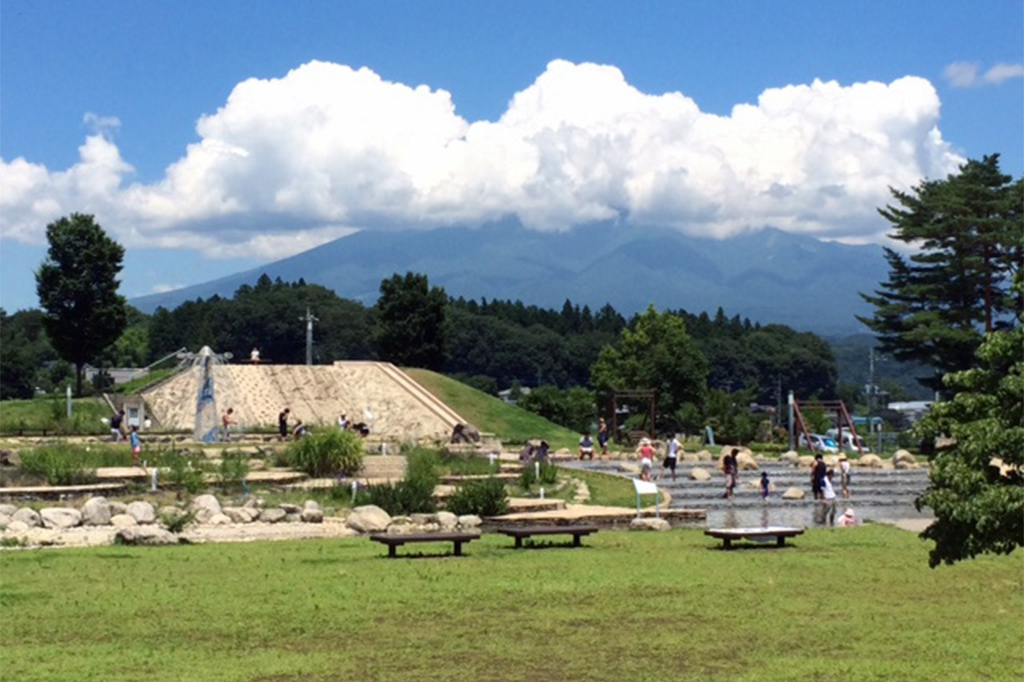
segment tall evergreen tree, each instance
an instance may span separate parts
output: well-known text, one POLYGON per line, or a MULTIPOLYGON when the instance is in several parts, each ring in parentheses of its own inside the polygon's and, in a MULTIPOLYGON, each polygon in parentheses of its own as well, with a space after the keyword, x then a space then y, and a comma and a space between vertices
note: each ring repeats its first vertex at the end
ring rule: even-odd
POLYGON ((398 364, 431 369, 440 369, 446 360, 447 314, 447 296, 441 287, 430 288, 427 275, 408 272, 404 277, 396 274, 380 283, 381 296, 377 304, 378 315, 375 339, 378 356, 382 359, 398 364))
POLYGON ((889 237, 920 248, 908 257, 888 248, 885 255, 890 267, 889 279, 872 295, 860 295, 875 307, 874 316, 857 318, 878 334, 880 350, 902 361, 919 361, 936 369, 936 375, 921 381, 934 390, 941 389, 941 374, 968 369, 984 332, 1013 325, 1014 315, 1020 311, 1021 297, 1010 292, 1010 282, 1022 263, 1021 203, 1024 185, 999 171, 998 154, 967 162, 958 173, 943 180, 926 181, 909 192, 890 190, 898 205, 878 210, 895 227, 889 237))
POLYGON ((98 356, 119 338, 127 323, 126 301, 117 293, 120 282, 117 277, 121 270, 124 253, 123 247, 109 237, 91 215, 73 213, 47 226, 48 256, 36 273, 37 291, 41 306, 45 310, 44 326, 54 348, 60 356, 76 366, 76 392, 80 394, 84 365, 98 356))

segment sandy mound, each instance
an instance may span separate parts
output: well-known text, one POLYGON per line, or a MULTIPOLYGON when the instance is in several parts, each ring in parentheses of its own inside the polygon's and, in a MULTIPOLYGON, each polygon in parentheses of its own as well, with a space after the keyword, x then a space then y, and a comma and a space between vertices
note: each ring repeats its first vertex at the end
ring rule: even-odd
MULTIPOLYGON (((405 441, 447 439, 456 423, 464 423, 464 419, 434 397, 407 375, 388 363, 364 362, 337 362, 333 366, 315 365, 220 365, 214 367, 214 393, 218 412, 232 407, 241 431, 258 426, 276 425, 279 412, 285 407, 291 408, 291 417, 312 424, 334 424, 341 413, 347 414, 350 422, 367 422, 373 435, 405 441)), ((200 375, 199 368, 191 368, 142 393, 150 410, 163 428, 188 431, 193 430, 200 375)))

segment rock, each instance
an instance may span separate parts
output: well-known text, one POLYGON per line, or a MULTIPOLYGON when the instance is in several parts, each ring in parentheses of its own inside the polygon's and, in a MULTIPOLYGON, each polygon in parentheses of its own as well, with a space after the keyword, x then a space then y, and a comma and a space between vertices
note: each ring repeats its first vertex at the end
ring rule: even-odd
MULTIPOLYGON (((352 512, 346 520, 346 525, 354 530, 361 532, 384 532, 390 524, 391 518, 389 514, 382 509, 374 505, 366 505, 354 508, 352 512)), ((416 515, 413 515, 414 520, 416 515)))
POLYGON ((297 505, 293 504, 286 503, 282 503, 278 506, 282 509, 288 514, 298 514, 302 512, 302 508, 297 505))
POLYGON ((11 515, 0 513, 0 530, 5 529, 12 521, 11 515))
POLYGON ((45 508, 40 511, 40 517, 45 528, 52 529, 56 529, 60 530, 75 527, 81 524, 82 516, 78 509, 58 507, 56 508, 45 508))
POLYGON ((443 530, 453 530, 458 524, 458 517, 453 513, 446 511, 441 511, 436 514, 436 520, 443 530))
POLYGON ((289 523, 297 523, 301 522, 302 518, 300 513, 286 513, 285 517, 282 522, 289 523))
POLYGON ((401 524, 392 524, 387 527, 386 532, 389 535, 408 535, 416 532, 420 532, 415 524, 407 523, 401 524))
POLYGON ((300 514, 300 521, 308 523, 322 523, 324 518, 324 512, 319 507, 313 508, 305 507, 300 514))
POLYGON ((789 487, 782 495, 782 499, 793 500, 797 500, 804 499, 806 495, 805 490, 795 487, 789 487))
POLYGON ((470 528, 476 528, 482 525, 482 520, 479 516, 471 514, 472 515, 462 515, 457 518, 459 527, 467 529, 470 528))
POLYGON ((683 453, 681 457, 681 461, 689 463, 694 463, 700 461, 699 455, 692 453, 683 453))
POLYGON ((10 504, 0 504, 0 514, 8 516, 13 516, 19 508, 17 506, 10 504))
POLYGON ((875 468, 881 468, 882 464, 882 460, 878 455, 872 454, 866 454, 853 461, 857 466, 875 468))
POLYGON ((706 469, 695 467, 691 469, 689 476, 691 480, 700 481, 707 481, 711 480, 712 476, 706 469))
MULTIPOLYGON (((158 517, 164 517, 175 518, 183 513, 183 510, 174 506, 166 505, 160 507, 158 511, 158 517)), ((127 509, 126 511, 121 513, 127 513, 127 509)))
POLYGON ((815 462, 814 456, 808 455, 798 456, 798 465, 801 467, 808 468, 812 466, 815 462))
POLYGON ((416 525, 422 525, 436 522, 436 517, 434 514, 422 513, 414 513, 409 516, 410 522, 416 525))
POLYGON ((106 498, 102 497, 92 497, 86 501, 81 510, 83 525, 92 526, 108 525, 112 516, 110 505, 106 498))
POLYGON ((155 546, 172 545, 179 544, 178 536, 158 526, 134 526, 119 529, 115 537, 115 543, 130 545, 155 546))
POLYGON ((278 523, 285 520, 287 514, 283 509, 276 507, 261 509, 258 518, 259 521, 269 523, 278 523))
POLYGON ((117 528, 124 528, 138 525, 134 517, 128 514, 118 514, 110 517, 110 525, 111 525, 117 528))
POLYGON ((29 532, 30 526, 24 522, 19 520, 13 520, 6 526, 5 530, 8 535, 13 535, 29 532))
POLYGON ((553 456, 556 458, 561 459, 572 458, 573 456, 572 452, 567 448, 561 448, 556 450, 553 456))
POLYGON ((151 524, 155 523, 156 519, 155 511, 153 505, 148 502, 142 501, 135 501, 128 504, 126 513, 132 516, 140 524, 151 524))
POLYGON ((228 517, 234 523, 251 523, 258 516, 258 512, 254 509, 243 507, 224 507, 222 513, 228 517))
POLYGON ((30 528, 25 535, 25 539, 28 545, 43 546, 51 546, 60 544, 60 532, 56 530, 40 528, 30 528))
POLYGON ((127 514, 127 505, 124 503, 116 501, 109 501, 108 504, 110 508, 112 516, 120 514, 127 514))
POLYGON ((737 457, 737 466, 739 470, 757 470, 760 468, 752 453, 748 448, 732 446, 723 446, 722 453, 718 461, 718 470, 724 470, 724 459, 726 454, 734 448, 738 450, 737 457))
POLYGON ((263 507, 264 503, 262 499, 258 498, 248 498, 243 505, 244 508, 258 509, 263 507))
POLYGON ((696 454, 698 461, 713 461, 714 459, 713 455, 709 451, 705 450, 699 450, 696 454))
POLYGON ((197 511, 197 520, 201 523, 205 523, 216 514, 223 513, 222 507, 216 497, 211 494, 204 494, 198 496, 192 500, 191 507, 197 511))
POLYGON ((27 525, 29 528, 38 527, 42 525, 41 519, 38 513, 34 510, 25 506, 24 508, 18 509, 15 513, 11 515, 12 521, 19 521, 27 525))
POLYGON ((798 453, 792 450, 790 450, 780 455, 779 460, 781 462, 785 462, 794 465, 798 465, 800 460, 798 453))
POLYGON ((650 531, 665 531, 670 530, 670 524, 665 519, 655 518, 635 518, 630 521, 629 530, 650 531))
POLYGON ((207 525, 216 526, 229 525, 232 523, 232 519, 227 515, 223 513, 219 513, 213 515, 207 522, 206 521, 207 525))
POLYGON ((322 511, 322 509, 316 501, 312 500, 306 500, 303 506, 303 511, 322 511))
POLYGON ((894 454, 892 460, 895 465, 901 462, 905 462, 909 464, 916 464, 917 462, 916 458, 908 451, 904 449, 900 449, 894 454))

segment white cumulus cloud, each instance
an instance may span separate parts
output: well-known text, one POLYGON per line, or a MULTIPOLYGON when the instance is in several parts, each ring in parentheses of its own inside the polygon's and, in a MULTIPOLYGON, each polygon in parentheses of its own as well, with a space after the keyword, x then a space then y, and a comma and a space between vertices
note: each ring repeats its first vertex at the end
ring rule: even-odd
POLYGON ((852 242, 878 240, 886 227, 874 211, 889 200, 888 186, 906 188, 926 177, 942 177, 963 162, 943 139, 938 127, 940 101, 931 83, 916 77, 848 85, 820 81, 765 90, 755 103, 737 104, 726 117, 702 112, 696 102, 680 92, 652 94, 638 90, 613 66, 553 61, 532 85, 514 95, 498 121, 468 121, 459 116, 448 91, 386 81, 371 70, 313 61, 277 79, 250 79, 238 84, 220 109, 198 119, 198 140, 153 184, 130 183, 132 168, 104 132, 120 122, 87 114, 86 121, 97 130, 80 148, 80 161, 67 170, 53 171, 24 159, 0 160, 0 237, 40 242, 47 222, 72 211, 91 212, 125 244, 199 249, 208 255, 282 257, 361 229, 427 228, 456 224, 477 224, 514 215, 532 230, 563 230, 586 221, 616 219, 623 224, 662 224, 700 235, 721 237, 766 226, 852 242))

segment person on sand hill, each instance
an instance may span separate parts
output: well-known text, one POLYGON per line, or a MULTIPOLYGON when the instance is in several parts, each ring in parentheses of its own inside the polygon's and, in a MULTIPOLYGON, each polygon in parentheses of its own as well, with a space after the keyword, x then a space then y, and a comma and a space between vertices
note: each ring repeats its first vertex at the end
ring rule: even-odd
POLYGON ((342 413, 338 418, 337 422, 339 429, 343 431, 347 430, 349 425, 346 413, 342 413))
POLYGON ((222 439, 225 443, 230 441, 230 427, 237 424, 237 422, 233 417, 233 408, 228 408, 222 416, 222 439))
POLYGON ((278 424, 279 434, 282 441, 286 440, 288 437, 288 420, 290 413, 290 408, 286 407, 278 416, 278 424))
POLYGON ((305 436, 307 432, 306 427, 303 423, 301 419, 296 419, 296 420, 292 435, 295 440, 300 439, 305 436))

